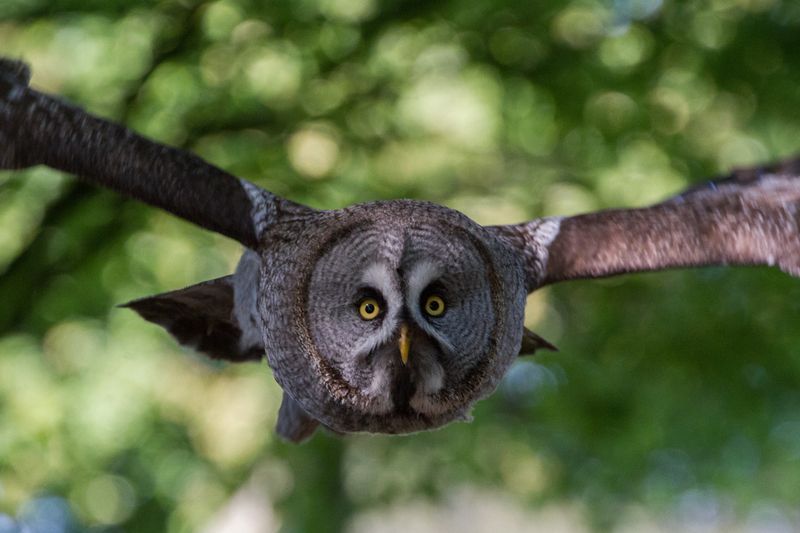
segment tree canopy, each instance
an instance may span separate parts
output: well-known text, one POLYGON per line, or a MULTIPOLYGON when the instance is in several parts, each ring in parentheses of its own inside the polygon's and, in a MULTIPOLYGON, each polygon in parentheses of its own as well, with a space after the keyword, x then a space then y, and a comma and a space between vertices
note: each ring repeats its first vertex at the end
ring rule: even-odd
MULTIPOLYGON (((281 443, 272 432, 281 395, 265 364, 214 365, 180 348, 161 331, 115 304, 227 274, 234 268, 241 248, 229 240, 50 170, 41 168, 0 175, 0 509, 36 531, 219 531, 237 515, 287 531, 346 531, 439 530, 464 521, 475 531, 497 530, 498 523, 516 531, 681 529, 790 531, 800 527, 796 508, 800 471, 800 282, 772 269, 722 268, 640 275, 552 286, 529 297, 526 324, 561 348, 517 363, 494 396, 476 406, 473 422, 405 437, 319 435, 301 447, 281 443)), ((462 211, 484 225, 659 201, 693 183, 740 166, 777 160, 800 151, 800 4, 778 0, 661 1, 307 0, 262 3, 249 0, 4 0, 0 5, 0 53, 29 61, 35 85, 163 142, 189 148, 213 163, 290 199, 324 209, 370 200, 402 197, 431 200, 462 211)), ((0 517, 0 531, 13 531, 10 519, 0 517)))

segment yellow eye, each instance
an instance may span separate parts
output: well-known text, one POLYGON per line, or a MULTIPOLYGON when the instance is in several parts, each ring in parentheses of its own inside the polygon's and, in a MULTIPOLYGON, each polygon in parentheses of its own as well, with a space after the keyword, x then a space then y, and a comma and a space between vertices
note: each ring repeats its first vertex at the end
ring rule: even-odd
POLYGON ((445 310, 445 305, 444 301, 440 296, 436 295, 431 295, 426 298, 424 306, 424 312, 430 316, 435 317, 441 316, 445 310))
POLYGON ((372 320, 378 317, 381 311, 379 303, 373 298, 364 298, 359 304, 359 313, 362 319, 367 320, 372 320))

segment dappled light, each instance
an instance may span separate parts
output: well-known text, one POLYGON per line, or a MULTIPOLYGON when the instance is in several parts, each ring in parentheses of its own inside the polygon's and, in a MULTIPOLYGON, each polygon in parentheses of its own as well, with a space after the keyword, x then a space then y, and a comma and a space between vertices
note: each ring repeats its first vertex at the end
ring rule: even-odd
MULTIPOLYGON (((528 297, 525 324, 561 349, 518 361, 492 397, 477 404, 470 422, 403 437, 319 433, 301 447, 284 443, 273 432, 282 395, 266 362, 223 366, 180 347, 163 331, 116 304, 231 273, 241 252, 239 244, 49 169, 35 168, 0 177, 0 533, 95 531, 235 532, 579 531, 796 531, 800 448, 800 282, 773 269, 719 268, 632 276, 546 288, 528 297)), ((427 1, 307 0, 289 2, 4 0, 0 4, 0 55, 22 58, 33 66, 32 84, 160 141, 188 148, 222 168, 294 201, 326 210, 389 197, 429 200, 461 211, 481 224, 508 224, 537 217, 657 203, 693 183, 741 166, 764 163, 800 153, 800 10, 795 2, 778 0, 517 2, 508 0, 427 1)))

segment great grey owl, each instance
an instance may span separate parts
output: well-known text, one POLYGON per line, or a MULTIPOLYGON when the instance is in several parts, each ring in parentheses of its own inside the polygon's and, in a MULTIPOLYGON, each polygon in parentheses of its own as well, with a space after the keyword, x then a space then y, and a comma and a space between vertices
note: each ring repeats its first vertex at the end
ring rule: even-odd
POLYGON ((552 346, 522 326, 526 294, 548 284, 571 279, 605 277, 631 272, 716 264, 776 266, 794 276, 800 275, 800 161, 736 172, 726 179, 706 183, 664 203, 641 209, 611 210, 565 218, 545 218, 508 226, 483 227, 456 211, 430 203, 406 200, 376 202, 327 211, 315 210, 283 199, 210 165, 187 152, 158 144, 29 87, 29 69, 20 62, 0 59, 0 169, 18 169, 43 163, 171 212, 194 223, 240 241, 247 249, 233 275, 126 304, 147 319, 165 327, 178 341, 212 357, 232 361, 267 360, 284 392, 277 429, 284 438, 297 442, 310 436, 319 424, 338 432, 404 433, 434 428, 468 416, 473 403, 492 392, 517 355, 552 346))

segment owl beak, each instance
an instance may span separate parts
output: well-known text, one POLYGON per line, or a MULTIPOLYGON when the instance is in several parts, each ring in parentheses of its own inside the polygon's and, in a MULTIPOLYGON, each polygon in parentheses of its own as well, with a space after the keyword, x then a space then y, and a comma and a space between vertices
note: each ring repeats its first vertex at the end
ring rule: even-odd
POLYGON ((401 360, 404 366, 407 365, 409 355, 410 347, 410 339, 408 327, 406 324, 401 324, 399 340, 398 341, 401 360))

